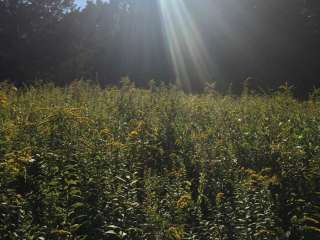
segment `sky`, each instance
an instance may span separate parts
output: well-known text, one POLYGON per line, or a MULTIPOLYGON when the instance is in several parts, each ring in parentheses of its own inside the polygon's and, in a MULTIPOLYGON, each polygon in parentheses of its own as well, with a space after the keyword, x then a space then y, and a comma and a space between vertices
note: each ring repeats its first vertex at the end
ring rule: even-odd
POLYGON ((77 5, 82 8, 83 7, 86 5, 86 1, 88 0, 75 0, 76 5, 77 5))
POLYGON ((83 7, 84 7, 85 3, 86 5, 86 0, 77 0, 75 1, 78 6, 83 7))

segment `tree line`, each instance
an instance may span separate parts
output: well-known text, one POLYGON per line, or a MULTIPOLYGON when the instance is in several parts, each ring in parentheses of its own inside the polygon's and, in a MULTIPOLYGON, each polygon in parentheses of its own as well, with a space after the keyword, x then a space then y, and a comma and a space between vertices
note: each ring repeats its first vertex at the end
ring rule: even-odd
MULTIPOLYGON (((164 15, 159 3, 167 0, 130 0, 88 1, 86 6, 81 9, 75 5, 74 0, 0 0, 0 80, 9 80, 18 85, 29 84, 37 80, 52 81, 59 85, 64 85, 75 79, 91 79, 105 86, 119 83, 121 77, 128 76, 137 86, 145 87, 151 79, 175 84, 177 74, 174 61, 170 52, 171 48, 164 24, 164 15)), ((312 88, 320 86, 320 3, 315 0, 205 0, 199 1, 181 0, 185 9, 179 9, 178 3, 173 11, 182 12, 186 9, 197 30, 193 32, 188 19, 182 19, 184 29, 190 33, 184 40, 188 44, 195 33, 201 39, 205 54, 210 59, 207 63, 208 75, 206 81, 215 83, 215 88, 221 91, 231 90, 235 93, 240 92, 245 79, 250 88, 258 90, 274 89, 285 82, 295 86, 296 93, 301 96, 306 95, 312 88)), ((191 90, 201 90, 205 83, 199 80, 190 62, 193 56, 183 52, 180 57, 185 65, 186 73, 190 78, 189 86, 191 90)), ((171 19, 170 24, 175 24, 176 19, 171 19)))

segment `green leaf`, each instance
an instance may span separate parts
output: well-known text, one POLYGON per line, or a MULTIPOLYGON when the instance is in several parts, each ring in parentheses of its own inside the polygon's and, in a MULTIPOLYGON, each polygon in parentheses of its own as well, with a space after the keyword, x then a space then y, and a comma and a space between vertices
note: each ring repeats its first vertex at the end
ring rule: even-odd
POLYGON ((78 202, 74 204, 71 206, 71 207, 75 209, 80 208, 85 206, 84 203, 78 202))

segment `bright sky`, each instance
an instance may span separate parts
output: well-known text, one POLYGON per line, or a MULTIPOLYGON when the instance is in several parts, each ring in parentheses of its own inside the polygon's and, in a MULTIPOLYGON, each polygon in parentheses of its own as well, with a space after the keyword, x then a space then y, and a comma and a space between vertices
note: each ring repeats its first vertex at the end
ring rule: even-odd
POLYGON ((77 0, 75 1, 78 6, 83 7, 85 5, 86 1, 87 0, 77 0))
MULTIPOLYGON (((82 8, 86 5, 87 0, 75 0, 75 4, 78 6, 82 8)), ((108 0, 104 0, 102 1, 106 1, 108 0)))

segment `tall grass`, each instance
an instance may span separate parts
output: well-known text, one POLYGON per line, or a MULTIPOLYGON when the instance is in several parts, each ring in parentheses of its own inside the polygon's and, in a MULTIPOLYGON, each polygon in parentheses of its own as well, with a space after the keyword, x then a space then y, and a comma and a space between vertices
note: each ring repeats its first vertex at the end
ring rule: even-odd
POLYGON ((223 240, 266 239, 315 240, 320 239, 320 104, 316 92, 309 101, 299 102, 292 97, 289 89, 285 87, 270 96, 255 96, 245 93, 242 97, 222 96, 212 93, 194 95, 186 94, 174 88, 153 86, 148 90, 135 89, 130 83, 124 83, 121 88, 103 89, 85 82, 75 82, 67 88, 58 88, 51 85, 37 86, 18 90, 10 85, 2 84, 0 92, 0 239, 57 239, 173 239, 216 239, 223 240))

